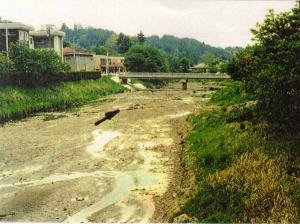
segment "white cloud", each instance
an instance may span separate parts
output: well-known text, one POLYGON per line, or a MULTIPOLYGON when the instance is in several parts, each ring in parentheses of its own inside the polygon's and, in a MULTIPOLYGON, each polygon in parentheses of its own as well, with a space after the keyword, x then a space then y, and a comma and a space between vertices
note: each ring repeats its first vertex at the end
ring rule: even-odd
POLYGON ((191 37, 215 46, 232 46, 237 45, 244 46, 250 41, 251 35, 249 30, 254 27, 257 21, 262 21, 268 9, 273 8, 277 11, 286 11, 294 5, 294 1, 212 1, 190 0, 25 0, 0 0, 0 16, 14 21, 18 21, 34 25, 37 28, 44 24, 53 24, 60 26, 62 22, 66 22, 69 26, 75 23, 108 29, 133 35, 141 30, 147 35, 155 34, 159 35, 168 34, 172 34, 181 37, 191 37))

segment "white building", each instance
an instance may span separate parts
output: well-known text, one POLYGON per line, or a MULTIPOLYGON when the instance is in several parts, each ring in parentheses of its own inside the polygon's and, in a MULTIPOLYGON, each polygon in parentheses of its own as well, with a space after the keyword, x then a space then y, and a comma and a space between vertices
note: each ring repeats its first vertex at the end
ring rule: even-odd
POLYGON ((37 31, 30 31, 29 34, 33 39, 33 43, 32 48, 33 48, 54 49, 57 54, 63 59, 63 39, 65 35, 65 33, 61 31, 55 30, 39 30, 37 31))

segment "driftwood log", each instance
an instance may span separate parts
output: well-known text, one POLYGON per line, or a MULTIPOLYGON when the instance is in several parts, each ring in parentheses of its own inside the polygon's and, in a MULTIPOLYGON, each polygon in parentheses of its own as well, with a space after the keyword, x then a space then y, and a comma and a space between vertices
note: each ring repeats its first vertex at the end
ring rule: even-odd
POLYGON ((110 111, 105 113, 105 116, 101 119, 95 122, 95 126, 96 126, 107 120, 110 120, 120 112, 120 110, 118 109, 116 110, 110 111))

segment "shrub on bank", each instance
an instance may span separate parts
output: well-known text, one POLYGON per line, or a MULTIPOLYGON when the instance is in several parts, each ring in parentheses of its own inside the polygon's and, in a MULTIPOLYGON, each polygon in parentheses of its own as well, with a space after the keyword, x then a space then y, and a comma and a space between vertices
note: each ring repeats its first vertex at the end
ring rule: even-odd
POLYGON ((34 87, 51 85, 59 82, 74 81, 93 79, 97 79, 101 77, 101 72, 70 72, 70 68, 68 64, 63 63, 61 59, 54 50, 42 49, 31 49, 26 46, 22 44, 16 43, 17 44, 12 43, 10 46, 9 59, 7 59, 6 55, 0 54, 0 85, 14 85, 24 87, 34 87))
POLYGON ((61 59, 54 50, 36 49, 31 49, 27 46, 23 44, 17 43, 12 43, 9 49, 10 59, 14 66, 15 72, 21 74, 44 75, 51 75, 70 71, 70 67, 67 64, 63 63, 61 59))
POLYGON ((300 34, 299 30, 300 24, 300 5, 299 1, 294 8, 287 12, 276 14, 271 10, 262 23, 258 24, 252 32, 256 41, 253 46, 249 46, 243 51, 237 54, 229 66, 229 73, 235 80, 242 80, 245 84, 245 90, 249 93, 254 96, 257 101, 257 114, 261 120, 265 120, 273 126, 273 132, 283 133, 288 132, 292 135, 297 135, 300 130, 300 71, 300 34))
POLYGON ((244 84, 238 81, 234 82, 226 83, 226 88, 221 89, 213 94, 211 98, 210 102, 220 106, 227 106, 231 104, 240 104, 245 103, 250 100, 254 99, 254 97, 252 97, 245 91, 244 84))

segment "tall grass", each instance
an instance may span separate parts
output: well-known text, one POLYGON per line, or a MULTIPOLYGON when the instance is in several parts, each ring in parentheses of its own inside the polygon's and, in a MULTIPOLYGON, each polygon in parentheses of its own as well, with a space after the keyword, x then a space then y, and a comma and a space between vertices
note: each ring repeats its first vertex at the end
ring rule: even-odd
POLYGON ((107 77, 104 77, 99 79, 75 82, 71 82, 61 83, 46 87, 30 88, 26 88, 11 86, 0 86, 0 100, 1 104, 0 111, 0 122, 4 122, 11 119, 22 118, 34 113, 39 112, 63 110, 64 109, 70 107, 78 106, 95 99, 100 96, 124 91, 124 89, 121 85, 114 82, 107 77))
POLYGON ((235 81, 230 81, 232 82, 227 82, 225 83, 226 87, 221 89, 213 94, 211 99, 210 102, 216 105, 222 106, 226 106, 234 104, 239 104, 244 103, 254 98, 250 96, 250 95, 246 93, 244 86, 241 82, 235 81))
POLYGON ((298 222, 300 218, 299 214, 300 206, 300 185, 298 181, 300 170, 299 139, 275 139, 270 137, 266 131, 268 127, 266 123, 253 123, 253 116, 248 116, 249 110, 236 107, 232 110, 223 109, 225 105, 239 104, 246 101, 245 97, 241 96, 242 91, 234 91, 235 87, 239 89, 238 85, 234 84, 214 94, 212 102, 218 101, 218 105, 224 105, 212 111, 202 111, 198 114, 190 116, 188 120, 193 124, 193 130, 186 139, 186 149, 184 153, 185 164, 195 173, 196 181, 191 197, 176 215, 185 213, 201 222, 298 222), (229 93, 221 103, 221 93, 229 93))

